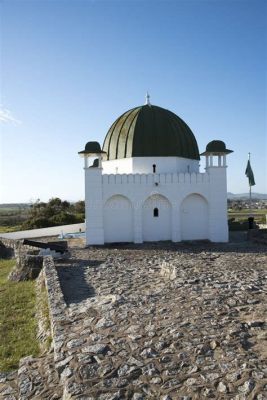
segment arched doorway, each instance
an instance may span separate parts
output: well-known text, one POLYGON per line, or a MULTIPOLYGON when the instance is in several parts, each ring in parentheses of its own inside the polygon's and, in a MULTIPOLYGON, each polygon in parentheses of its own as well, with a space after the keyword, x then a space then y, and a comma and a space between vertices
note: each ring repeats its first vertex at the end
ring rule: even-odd
POLYGON ((161 195, 153 195, 146 199, 143 205, 143 241, 150 241, 171 240, 171 205, 168 199, 161 195))
POLYGON ((208 224, 209 224, 208 217, 208 203, 204 197, 198 194, 191 194, 183 200, 181 206, 181 240, 195 240, 208 239, 209 235, 208 224))
POLYGON ((105 203, 104 210, 104 239, 105 243, 120 242, 133 242, 133 210, 131 202, 125 197, 121 195, 114 195, 105 203))

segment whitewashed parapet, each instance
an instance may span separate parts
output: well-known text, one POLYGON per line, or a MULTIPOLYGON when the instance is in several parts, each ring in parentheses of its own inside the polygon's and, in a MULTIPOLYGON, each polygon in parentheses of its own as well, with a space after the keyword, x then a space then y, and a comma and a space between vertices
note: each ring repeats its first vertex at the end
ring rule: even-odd
POLYGON ((102 174, 102 184, 117 184, 119 185, 124 184, 153 184, 158 183, 162 184, 185 183, 193 184, 200 183, 210 183, 209 174, 205 173, 172 173, 150 174, 102 174))

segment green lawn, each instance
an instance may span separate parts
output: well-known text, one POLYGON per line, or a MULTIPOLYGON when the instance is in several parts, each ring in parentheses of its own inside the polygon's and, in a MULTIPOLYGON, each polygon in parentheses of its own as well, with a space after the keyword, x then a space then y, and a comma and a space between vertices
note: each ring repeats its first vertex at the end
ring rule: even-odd
POLYGON ((39 349, 38 342, 36 338, 36 332, 37 326, 35 318, 35 281, 17 282, 11 282, 6 279, 15 262, 14 260, 0 260, 0 371, 10 371, 17 368, 20 358, 29 355, 38 355, 39 349))

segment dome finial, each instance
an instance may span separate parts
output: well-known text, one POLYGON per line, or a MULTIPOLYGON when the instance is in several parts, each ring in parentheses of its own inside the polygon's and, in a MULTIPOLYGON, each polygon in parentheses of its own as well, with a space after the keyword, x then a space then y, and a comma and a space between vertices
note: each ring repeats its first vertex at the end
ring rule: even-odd
POLYGON ((146 100, 145 105, 147 105, 151 106, 150 100, 150 96, 148 92, 146 94, 146 100))

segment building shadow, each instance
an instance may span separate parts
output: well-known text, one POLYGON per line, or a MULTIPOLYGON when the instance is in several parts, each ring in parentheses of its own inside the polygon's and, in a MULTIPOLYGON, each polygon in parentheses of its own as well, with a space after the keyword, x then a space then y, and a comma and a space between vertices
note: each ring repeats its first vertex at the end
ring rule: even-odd
POLYGON ((74 260, 70 259, 60 263, 57 263, 56 267, 60 282, 61 289, 64 295, 64 299, 67 305, 75 303, 79 303, 91 297, 95 297, 95 290, 93 286, 86 280, 86 272, 90 266, 95 267, 103 263, 105 261, 93 260, 82 260, 76 259, 74 260))
POLYGON ((141 244, 127 243, 113 243, 100 246, 86 246, 91 249, 96 248, 110 249, 131 250, 139 251, 148 250, 158 250, 174 252, 185 253, 191 252, 194 253, 208 252, 215 253, 230 253, 234 252, 247 253, 266 253, 267 246, 263 244, 254 243, 246 239, 246 232, 239 235, 233 235, 227 243, 215 243, 208 240, 198 240, 184 241, 176 243, 169 241, 145 242, 141 244))

